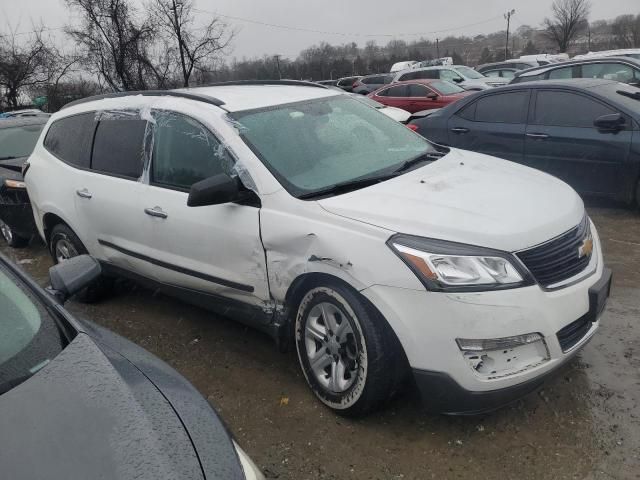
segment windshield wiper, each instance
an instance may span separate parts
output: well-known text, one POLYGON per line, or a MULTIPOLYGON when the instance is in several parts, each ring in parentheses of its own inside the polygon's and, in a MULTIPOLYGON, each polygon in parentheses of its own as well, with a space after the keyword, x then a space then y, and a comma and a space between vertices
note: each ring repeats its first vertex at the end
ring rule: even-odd
POLYGON ((393 172, 380 175, 361 178, 338 183, 332 186, 313 192, 300 195, 296 198, 303 199, 308 199, 325 196, 334 195, 345 193, 376 184, 380 182, 397 176, 397 172, 393 172))
POLYGON ((422 163, 426 162, 435 161, 447 154, 445 152, 427 152, 416 157, 412 159, 406 161, 398 168, 393 173, 398 174, 405 172, 414 166, 422 163))

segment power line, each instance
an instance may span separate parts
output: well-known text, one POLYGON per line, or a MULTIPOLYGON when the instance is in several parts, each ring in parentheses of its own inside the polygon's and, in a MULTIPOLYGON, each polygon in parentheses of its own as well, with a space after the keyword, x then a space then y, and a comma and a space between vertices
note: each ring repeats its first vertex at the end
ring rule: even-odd
POLYGON ((299 27, 288 25, 270 23, 252 19, 241 17, 223 14, 215 11, 193 8, 196 12, 212 14, 217 16, 268 27, 294 31, 298 31, 310 33, 315 33, 327 35, 336 35, 350 37, 390 37, 413 36, 421 36, 452 31, 488 23, 501 18, 501 14, 481 21, 445 29, 424 32, 402 33, 369 33, 347 32, 329 31, 299 27))

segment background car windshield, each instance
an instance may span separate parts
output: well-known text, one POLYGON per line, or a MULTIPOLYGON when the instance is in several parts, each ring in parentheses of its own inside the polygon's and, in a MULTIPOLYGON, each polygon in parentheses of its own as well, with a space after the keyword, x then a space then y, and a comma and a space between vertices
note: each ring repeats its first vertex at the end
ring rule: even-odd
POLYGON ((0 395, 21 383, 46 365, 64 348, 65 344, 56 324, 43 307, 28 291, 19 284, 19 280, 6 270, 0 269, 0 395))
POLYGON ((455 67, 455 70, 459 73, 465 77, 469 79, 478 79, 485 78, 485 76, 475 70, 471 69, 471 68, 463 66, 459 67, 455 67))
POLYGON ((434 149, 428 142, 396 121, 354 99, 339 95, 321 99, 270 108, 236 113, 234 117, 243 125, 242 137, 290 193, 295 196, 309 194, 329 188, 336 184, 375 175, 379 172, 395 169, 406 161, 434 149))
POLYGON ((4 128, 0 129, 0 159, 10 157, 25 157, 31 155, 44 124, 40 125, 30 125, 15 127, 4 128))
POLYGON ((435 81, 430 84, 431 88, 432 87, 442 94, 445 95, 449 95, 464 92, 465 90, 461 88, 456 85, 446 81, 435 81))

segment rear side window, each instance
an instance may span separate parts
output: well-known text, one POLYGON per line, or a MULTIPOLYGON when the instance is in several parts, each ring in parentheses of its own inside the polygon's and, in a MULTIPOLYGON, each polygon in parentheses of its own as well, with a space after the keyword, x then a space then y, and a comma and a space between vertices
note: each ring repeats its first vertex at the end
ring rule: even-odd
POLYGON ((616 113, 614 110, 597 101, 586 96, 564 91, 539 91, 537 95, 536 108, 533 123, 539 125, 593 128, 593 122, 597 117, 608 114, 616 113))
POLYGON ((135 179, 139 178, 143 170, 144 154, 144 141, 146 125, 146 121, 136 118, 129 119, 125 118, 116 118, 114 119, 102 119, 99 123, 95 136, 91 168, 96 171, 127 178, 135 179))
POLYGON ((626 83, 632 83, 640 79, 640 74, 629 65, 618 63, 598 63, 594 64, 587 64, 582 66, 582 76, 586 78, 601 78, 626 83))
POLYGON ((508 123, 512 124, 525 123, 528 107, 529 94, 527 90, 520 92, 512 92, 501 94, 488 95, 481 98, 476 102, 475 121, 481 122, 500 123, 508 123))
POLYGON ((187 190, 195 183, 217 174, 229 171, 233 161, 231 157, 213 134, 198 122, 180 114, 163 112, 157 114, 152 158, 151 175, 151 181, 155 184, 172 188, 187 190))
POLYGON ((390 88, 386 90, 386 96, 395 97, 407 97, 408 95, 408 86, 406 85, 399 85, 391 87, 390 88))
POLYGON ((549 72, 548 79, 569 79, 574 78, 574 67, 566 67, 562 68, 555 69, 549 72))
POLYGON ((72 165, 83 168, 89 168, 94 131, 96 127, 95 112, 90 112, 60 119, 52 123, 48 131, 43 144, 47 150, 61 160, 72 165))

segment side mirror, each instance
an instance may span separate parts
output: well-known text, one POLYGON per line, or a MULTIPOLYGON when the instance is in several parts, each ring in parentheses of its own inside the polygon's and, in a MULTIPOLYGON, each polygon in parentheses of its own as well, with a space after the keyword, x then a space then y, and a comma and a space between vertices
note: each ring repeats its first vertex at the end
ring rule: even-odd
POLYGON ((427 98, 431 100, 436 100, 438 97, 438 95, 434 93, 431 93, 427 95, 427 98))
POLYGON ((49 268, 50 287, 46 290, 53 295, 62 303, 99 278, 102 272, 100 263, 94 258, 88 255, 81 255, 66 260, 49 268))
POLYGON ((460 83, 464 81, 464 79, 460 77, 454 77, 452 80, 456 83, 460 83))
POLYGON ((626 121, 624 117, 619 113, 614 113, 600 116, 594 120, 594 126, 600 130, 605 131, 617 132, 624 128, 626 121))
POLYGON ((250 191, 245 188, 237 177, 230 177, 229 175, 222 173, 200 181, 192 185, 188 196, 187 205, 191 207, 215 205, 246 200, 250 195, 250 191))

